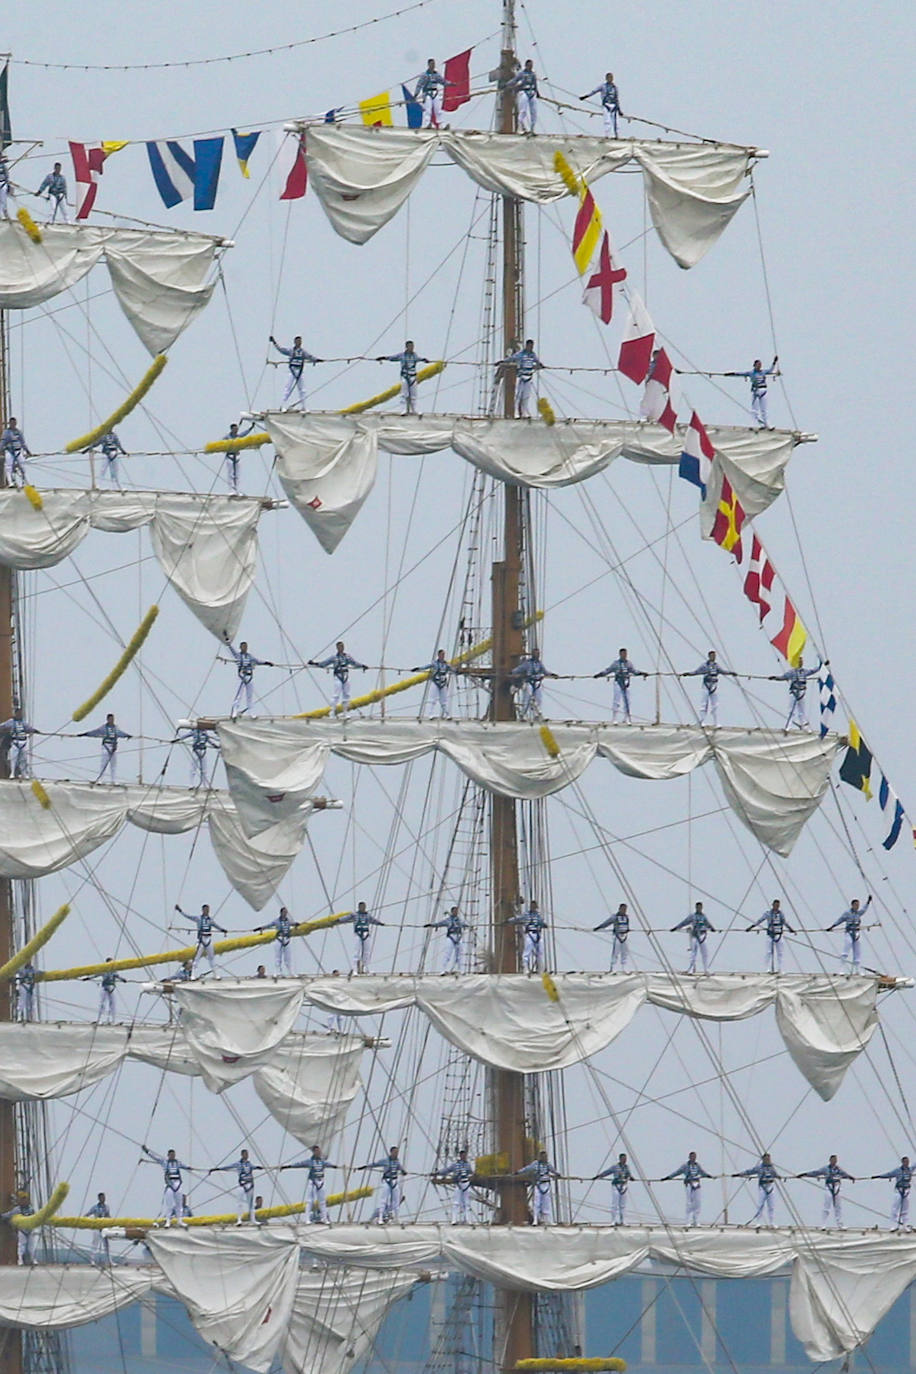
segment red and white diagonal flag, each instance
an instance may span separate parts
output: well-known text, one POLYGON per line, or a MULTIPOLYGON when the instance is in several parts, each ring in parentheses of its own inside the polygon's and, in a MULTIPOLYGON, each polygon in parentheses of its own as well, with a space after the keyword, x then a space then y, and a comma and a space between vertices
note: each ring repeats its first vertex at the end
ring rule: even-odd
POLYGON ((673 379, 675 375, 673 367, 664 348, 659 348, 652 356, 644 394, 641 404, 641 413, 645 419, 662 424, 673 435, 676 422, 676 414, 672 402, 673 379))
POLYGON ((90 145, 69 141, 69 147, 73 164, 75 181, 86 189, 76 211, 76 220, 83 220, 87 218, 94 204, 98 190, 97 179, 103 172, 103 165, 107 157, 126 146, 126 141, 108 141, 90 145))
POLYGON ((594 272, 586 278, 583 299, 584 303, 607 325, 612 319, 614 299, 614 285, 626 279, 627 273, 625 268, 614 268, 612 250, 608 233, 605 231, 602 238, 594 272))
POLYGON ((754 534, 750 559, 744 583, 744 593, 749 600, 758 606, 760 623, 763 622, 772 609, 772 599, 771 592, 775 577, 775 569, 768 559, 759 539, 754 534))
POLYGON ((635 383, 640 385, 647 377, 655 341, 655 327, 639 295, 632 291, 630 295, 630 309, 625 334, 620 347, 617 369, 635 383))

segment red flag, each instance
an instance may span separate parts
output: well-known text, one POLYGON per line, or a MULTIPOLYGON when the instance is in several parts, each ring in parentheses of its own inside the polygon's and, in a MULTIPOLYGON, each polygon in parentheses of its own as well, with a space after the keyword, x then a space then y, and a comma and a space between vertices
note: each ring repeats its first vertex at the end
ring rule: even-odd
POLYGON ((630 310, 625 335, 620 347, 617 369, 636 384, 642 383, 647 377, 655 340, 654 326, 642 301, 636 293, 630 295, 630 310))
POLYGON ((469 66, 472 49, 468 49, 450 58, 445 62, 443 75, 446 81, 454 84, 445 86, 442 103, 443 112, 452 112, 470 100, 470 75, 469 66))
POLYGON ((664 348, 660 348, 655 353, 651 361, 651 368, 641 406, 641 413, 647 419, 660 423, 673 434, 676 422, 676 414, 671 401, 671 393, 674 370, 664 348))
POLYGON ((586 280, 583 300, 605 324, 609 323, 613 315, 614 285, 626 279, 627 274, 625 268, 615 269, 612 261, 609 237, 605 231, 600 247, 597 271, 586 280))
POLYGON ((87 145, 70 141, 69 146, 74 168, 74 176, 77 183, 86 187, 83 198, 76 210, 76 220, 86 219, 94 205, 98 188, 96 178, 101 175, 106 154, 101 144, 87 145))
POLYGON ((741 538, 741 530, 746 517, 728 479, 723 475, 715 519, 710 536, 725 550, 733 553, 737 562, 742 562, 743 550, 741 538))
POLYGON ((744 592, 747 598, 759 607, 759 617, 761 624, 772 609, 771 591, 775 576, 775 569, 768 559, 758 538, 754 534, 748 571, 744 583, 744 592))
POLYGON ((782 628, 776 636, 772 637, 771 642, 789 663, 796 667, 807 640, 807 632, 788 595, 785 599, 782 628))
POLYGON ((305 149, 305 138, 304 134, 299 137, 292 165, 289 170, 283 190, 280 196, 280 200, 291 200, 302 198, 306 193, 308 177, 305 149))

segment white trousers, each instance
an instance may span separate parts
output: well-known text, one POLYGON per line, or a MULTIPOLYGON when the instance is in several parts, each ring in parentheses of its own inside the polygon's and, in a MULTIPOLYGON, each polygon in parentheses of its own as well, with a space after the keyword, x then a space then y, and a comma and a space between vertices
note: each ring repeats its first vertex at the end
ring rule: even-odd
POLYGON ((191 787, 193 788, 205 786, 207 784, 206 773, 206 754, 197 752, 192 750, 191 757, 191 787))
POLYGON ((463 951, 463 941, 446 937, 445 943, 446 947, 443 962, 443 972, 447 973, 453 971, 457 973, 461 971, 463 951))
POLYGON ((383 1181, 380 1192, 380 1199, 373 1218, 378 1222, 398 1220, 400 1201, 400 1182, 391 1183, 383 1181))
POLYGON ((439 686, 435 683, 431 683, 432 699, 434 704, 438 707, 439 713, 442 718, 447 718, 449 715, 449 690, 447 682, 444 686, 439 686))
POLYGON ((368 973, 368 950, 369 936, 363 938, 358 935, 356 937, 354 959, 354 971, 357 973, 368 973))
POLYGON ((307 402, 303 379, 303 373, 297 374, 291 371, 287 385, 282 399, 281 406, 286 407, 287 402, 295 390, 298 394, 300 407, 303 411, 307 409, 307 402))
POLYGON ((621 712, 626 723, 631 722, 629 695, 629 688, 625 688, 615 681, 613 688, 613 700, 612 717, 615 724, 621 712))
POLYGON ((851 961, 853 969, 858 969, 861 963, 860 946, 860 937, 847 932, 844 943, 844 950, 843 957, 844 961, 851 961))
POLYGON ((48 197, 54 200, 54 208, 49 222, 54 223, 60 217, 63 222, 69 222, 66 202, 63 197, 48 197))
POLYGON ((625 1224, 625 1212, 627 1196, 627 1188, 619 1189, 615 1186, 612 1191, 611 1207, 612 1215, 612 1221, 614 1225, 621 1225, 625 1224))
POLYGON ((442 94, 429 94, 424 98, 423 109, 423 127, 440 127, 442 112, 442 94))
POLYGON ((193 959, 192 968, 192 975, 196 970, 199 960, 205 957, 208 961, 211 972, 215 972, 215 964, 213 950, 212 940, 198 941, 193 959))
POLYGON ((332 1033, 344 1034, 344 1017, 339 1013, 334 1013, 329 1016, 327 1023, 328 1031, 332 1033))
POLYGON ((530 412, 530 399, 533 383, 533 377, 527 377, 518 380, 516 388, 516 408, 518 417, 528 417, 530 412))
POLYGON ((897 1228, 907 1227, 909 1216, 909 1192, 905 1193, 895 1189, 895 1193, 891 1216, 891 1226, 897 1228))
POLYGON ((704 692, 699 715, 699 720, 702 724, 705 720, 709 719, 714 727, 718 725, 718 716, 717 707, 718 701, 717 690, 709 690, 704 688, 704 692))
POLYGON ((625 970, 629 961, 628 940, 613 936, 610 965, 610 972, 614 972, 619 960, 621 971, 625 970))
POLYGON ((237 1219, 241 1221, 246 1219, 250 1222, 254 1222, 255 1214, 254 1199, 255 1195, 253 1185, 249 1188, 239 1186, 237 1196, 237 1219))
POLYGON ((517 97, 517 106, 519 122, 522 132, 534 133, 537 119, 537 96, 520 90, 517 97))
POLYGON ((402 377, 400 394, 403 405, 403 414, 417 414, 417 385, 416 381, 410 381, 402 377))
POLYGON ((617 123, 618 115, 616 107, 604 106, 604 132, 606 137, 611 137, 616 139, 618 136, 618 127, 617 123))
POLYGON ((17 1019, 22 1022, 27 1022, 32 1020, 33 1013, 34 989, 20 986, 18 990, 17 1005, 17 1019))
POLYGON ((454 1188, 452 1206, 452 1224, 467 1223, 469 1219, 470 1184, 458 1184, 454 1188))
POLYGON ((752 392, 751 403, 751 408, 752 414, 761 428, 768 428, 768 422, 767 393, 765 391, 752 392))
POLYGON ((687 1184, 685 1188, 686 1225, 691 1226, 699 1224, 702 1191, 700 1184, 693 1185, 687 1184))
POLYGON ((752 1221, 757 1221, 761 1219, 765 1210, 767 1216, 769 1226, 775 1225, 775 1186, 766 1187, 761 1184, 758 1188, 758 1205, 752 1221))
POLYGON ((781 973, 783 966, 783 951, 784 941, 781 936, 778 940, 767 937, 768 951, 767 965, 769 973, 781 973))
POLYGON ((99 1265, 106 1264, 110 1262, 108 1239, 104 1236, 103 1232, 100 1228, 99 1230, 94 1231, 94 1236, 92 1254, 92 1262, 99 1265))
POLYGON ((251 714, 253 703, 253 678, 244 679, 240 677, 236 693, 232 705, 230 715, 234 718, 239 712, 239 707, 244 698, 245 704, 242 711, 251 714))
POLYGON ((109 990, 102 987, 100 991, 99 1005, 97 1023, 101 1024, 105 1018, 108 1024, 113 1024, 115 1019, 115 996, 114 989, 109 990))
POLYGON ((306 1188, 307 1220, 310 1224, 315 1221, 328 1223, 328 1213, 324 1183, 310 1181, 306 1188))
POLYGON ((700 940, 693 936, 690 937, 690 952, 688 968, 688 973, 696 973, 698 955, 702 963, 704 973, 708 973, 709 968, 707 944, 706 940, 700 940))
POLYGON ((541 942, 540 937, 526 932, 524 941, 523 954, 523 964, 526 972, 540 972, 542 963, 541 942))
POLYGON ((18 1231, 18 1247, 20 1262, 24 1265, 32 1266, 36 1263, 35 1254, 38 1234, 37 1230, 18 1231))
POLYGON ((542 703, 542 685, 535 686, 526 683, 523 689, 521 707, 521 714, 522 718, 530 716, 540 716, 542 703))
POLYGON ((238 493, 238 469, 239 463, 238 456, 233 453, 227 454, 225 460, 227 481, 230 488, 234 493, 238 493))
POLYGON ((96 779, 97 782, 103 778, 107 771, 110 776, 110 780, 113 785, 117 782, 117 748, 109 749, 103 745, 101 755, 102 762, 100 771, 96 779))
POLYGON ((835 1218, 837 1226, 843 1228, 843 1223, 841 1197, 838 1190, 835 1194, 827 1187, 825 1191, 822 1219, 822 1225, 826 1226, 832 1212, 835 1218))
POLYGON ((13 774, 15 778, 24 778, 29 776, 28 745, 27 741, 23 741, 12 744, 11 753, 15 752, 13 774))
POLYGON ((106 466, 105 471, 105 475, 113 487, 120 489, 121 485, 118 468, 118 461, 117 456, 105 459, 106 466))
POLYGON ((549 1185, 544 1187, 535 1184, 532 1195, 532 1208, 535 1225, 549 1225, 552 1219, 551 1192, 549 1185))
POLYGON ((342 678, 336 675, 334 677, 334 690, 332 702, 332 706, 337 707, 340 703, 346 708, 350 705, 351 693, 349 678, 342 678))
POLYGON ((5 184, 0 184, 0 215, 7 216, 8 189, 5 184))
POLYGON ((18 454, 12 454, 7 450, 5 453, 5 468, 7 484, 19 486, 23 485, 25 481, 25 473, 21 459, 18 454), (17 473, 20 480, 18 483, 16 480, 17 473))
POLYGON ((804 696, 797 697, 790 694, 790 709, 786 724, 786 730, 794 723, 804 730, 809 729, 809 724, 804 696))
POLYGON ((291 964, 290 947, 289 943, 283 943, 278 940, 275 943, 275 970, 277 975, 280 976, 285 972, 287 976, 292 977, 293 973, 291 964))
POLYGON ((161 1211, 163 1218, 167 1221, 174 1219, 180 1220, 182 1215, 181 1198, 181 1188, 175 1189, 167 1184, 164 1190, 161 1211))

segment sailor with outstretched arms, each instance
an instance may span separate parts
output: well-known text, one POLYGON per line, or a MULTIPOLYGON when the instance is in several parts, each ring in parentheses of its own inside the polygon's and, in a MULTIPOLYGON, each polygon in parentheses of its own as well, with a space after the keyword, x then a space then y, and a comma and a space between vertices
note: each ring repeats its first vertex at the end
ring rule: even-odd
POLYGON ((456 84, 437 72, 435 58, 429 57, 426 69, 420 77, 415 88, 414 99, 423 101, 423 127, 439 127, 442 113, 442 98, 446 86, 451 86, 456 84))
POLYGON ((332 701, 332 709, 342 705, 344 711, 348 709, 350 701, 350 693, 349 674, 350 668, 358 668, 365 671, 368 666, 347 654, 343 641, 338 641, 335 646, 335 653, 322 660, 308 660, 308 666, 320 668, 331 668, 334 679, 334 693, 332 701))
POLYGON ((36 193, 39 197, 46 193, 46 197, 49 202, 54 201, 54 207, 50 223, 54 223, 59 215, 64 222, 68 222, 68 218, 66 201, 67 195, 67 185, 61 169, 61 163, 55 161, 52 172, 45 176, 36 193))
POLYGON ((534 349, 534 340, 530 338, 525 340, 524 348, 510 353, 497 364, 496 376, 498 381, 508 368, 514 366, 516 370, 516 388, 515 397, 517 418, 529 418, 530 397, 535 373, 544 367, 534 349))
POLYGON ((626 903, 620 903, 617 911, 593 928, 595 932, 610 928, 612 935, 612 946, 610 964, 610 972, 614 973, 618 960, 621 971, 625 971, 629 960, 628 947, 628 938, 630 930, 630 921, 626 903))
POLYGON ((451 1225, 467 1224, 469 1220, 469 1204, 471 1188, 471 1181, 475 1173, 474 1165, 468 1158, 468 1148, 464 1147, 459 1151, 457 1159, 445 1168, 438 1177, 444 1181, 454 1183, 451 1225))
POLYGON ((424 929, 443 929, 445 933, 445 952, 442 973, 456 972, 460 974, 463 961, 463 949, 464 933, 468 925, 460 918, 458 906, 452 906, 444 918, 436 922, 426 923, 424 929))
POLYGON ((445 650, 441 648, 437 652, 436 658, 432 662, 414 667, 411 672, 428 672, 433 689, 435 699, 441 718, 447 718, 449 714, 449 687, 451 677, 459 671, 447 660, 445 650))
POLYGON ((34 991, 37 978, 37 971, 30 960, 18 970, 15 976, 17 994, 16 1011, 16 1019, 20 1022, 29 1022, 33 1019, 34 1003, 34 991))
POLYGON ((391 355, 378 355, 376 362, 396 362, 400 364, 401 396, 404 409, 403 414, 417 414, 417 372, 419 363, 429 363, 430 360, 417 354, 413 340, 406 340, 404 351, 391 355))
POLYGON ((381 926, 385 924, 382 920, 370 914, 364 901, 360 901, 356 912, 351 912, 342 918, 340 924, 349 923, 353 924, 356 941, 354 963, 354 971, 358 974, 365 974, 369 972, 368 966, 367 947, 370 938, 372 926, 381 926))
MULTIPOLYGON (((95 1229, 92 1256, 92 1263, 100 1266, 110 1262, 108 1242, 103 1229, 95 1229)), ((100 1220, 109 1219, 111 1215, 104 1192, 98 1192, 96 1203, 87 1210, 86 1216, 100 1220)))
POLYGON ((537 120, 537 107, 539 94, 537 80, 532 59, 527 59, 521 71, 508 81, 506 88, 517 91, 517 106, 519 123, 522 133, 534 134, 537 120))
POLYGON ((701 676, 704 694, 699 717, 700 725, 709 719, 714 728, 718 726, 718 680, 721 675, 736 676, 736 673, 723 667, 718 663, 716 651, 710 648, 706 660, 693 670, 681 673, 680 677, 701 676))
POLYGON ((617 1161, 608 1168, 594 1176, 594 1181, 606 1178, 610 1179, 613 1185, 612 1202, 612 1223, 616 1226, 625 1224, 625 1210, 629 1183, 633 1180, 633 1176, 628 1165, 626 1153, 620 1153, 617 1161))
POLYGON ((271 661, 259 659, 249 652, 247 641, 241 641, 238 650, 233 647, 228 633, 224 631, 222 638, 237 665, 238 685, 230 712, 231 719, 235 719, 240 712, 241 703, 244 697, 245 704, 241 712, 250 714, 253 706, 253 681, 254 669, 258 666, 275 666, 271 661))
POLYGON ((595 95, 599 95, 604 112, 604 132, 606 137, 617 139, 618 135, 618 116, 625 117, 620 105, 618 89, 614 81, 613 72, 607 72, 604 81, 591 91, 579 97, 579 101, 585 101, 595 95))
POLYGON ((218 738, 214 736, 210 730, 199 725, 194 725, 176 736, 173 742, 189 742, 191 750, 191 788, 193 789, 207 785, 206 770, 206 756, 209 749, 218 751, 221 747, 218 738))
POLYGON ((308 1171, 306 1193, 307 1221, 329 1224, 329 1220, 325 1189, 325 1169, 340 1167, 324 1158, 320 1146, 312 1145, 311 1153, 303 1160, 280 1166, 281 1170, 303 1168, 308 1171))
POLYGON ((24 720, 21 708, 16 707, 10 719, 0 723, 0 735, 8 755, 13 760, 13 778, 27 778, 30 774, 28 751, 28 741, 30 736, 39 733, 36 728, 24 720))
POLYGON ((690 1151, 686 1162, 660 1180, 669 1181, 679 1177, 683 1178, 685 1192, 686 1226, 695 1226, 699 1224, 702 1191, 701 1180, 713 1178, 699 1163, 695 1151, 690 1151))
POLYGON ((407 1175, 407 1171, 403 1166, 399 1157, 399 1147, 391 1146, 386 1157, 358 1167, 362 1170, 381 1168, 382 1187, 379 1200, 373 1219, 378 1223, 398 1220, 401 1199, 400 1178, 407 1175))
POLYGON ((709 964, 707 946, 707 935, 711 932, 715 932, 715 928, 704 913, 702 902, 696 902, 693 912, 671 928, 672 933, 682 929, 689 930, 690 946, 688 973, 695 975, 698 955, 702 962, 704 974, 709 972, 709 964))
MULTIPOLYGON (((226 448, 225 453, 226 477, 230 488, 234 495, 239 495, 239 451, 234 448, 226 448)), ((232 441, 244 438, 254 430, 254 422, 252 419, 243 431, 238 422, 231 423, 229 431, 223 436, 223 440, 232 441)))
MULTIPOLYGON (((11 1224, 14 1217, 30 1217, 35 1215, 35 1208, 32 1206, 29 1193, 24 1189, 10 1194, 11 1208, 0 1214, 0 1222, 11 1224)), ((36 1264, 35 1252, 38 1236, 37 1228, 27 1229, 16 1227, 19 1260, 23 1266, 32 1266, 36 1264)))
POLYGON ((256 932, 275 931, 275 970, 276 976, 281 976, 285 973, 289 977, 293 977, 293 971, 291 965, 290 948, 293 924, 290 919, 287 908, 282 906, 276 919, 263 926, 254 928, 256 932))
POLYGON ((524 691, 520 712, 522 718, 529 716, 540 718, 542 703, 542 686, 545 678, 558 679, 558 674, 547 670, 540 657, 537 647, 533 646, 529 652, 511 671, 511 677, 521 679, 524 691))
POLYGON ((197 939, 197 944, 192 964, 192 970, 196 971, 197 962, 203 957, 207 958, 211 972, 215 972, 215 966, 212 943, 214 930, 228 935, 228 930, 215 922, 211 916, 209 904, 203 904, 200 914, 196 917, 184 912, 182 908, 176 904, 174 909, 187 920, 194 923, 197 939))
POLYGON ((541 1150, 536 1159, 517 1171, 516 1176, 530 1180, 532 1191, 532 1216, 534 1225, 549 1225, 552 1218, 552 1206, 551 1199, 552 1185, 551 1180, 561 1177, 549 1162, 546 1150, 541 1150))
POLYGON ((169 1148, 166 1157, 158 1156, 143 1143, 142 1151, 149 1159, 164 1169, 164 1189, 162 1205, 162 1219, 169 1223, 173 1220, 182 1223, 184 1219, 183 1210, 183 1185, 181 1169, 186 1169, 190 1171, 192 1167, 177 1160, 175 1149, 169 1148))
POLYGON ((237 1226, 241 1226, 246 1218, 251 1223, 255 1222, 254 1181, 254 1172, 262 1168, 250 1161, 248 1148, 241 1148, 240 1157, 236 1162, 210 1168, 208 1174, 226 1171, 236 1171, 238 1188, 237 1205, 237 1226))
POLYGON ((903 1156, 899 1166, 884 1173, 870 1176, 873 1180, 884 1179, 893 1180, 895 1195, 891 1213, 891 1226, 896 1230, 908 1229, 909 1211, 909 1199, 913 1175, 913 1170, 908 1156, 903 1156))
POLYGON ((751 393, 751 411, 760 428, 765 429, 769 428, 767 406, 767 378, 772 375, 781 376, 778 366, 778 356, 774 356, 771 366, 764 370, 761 359, 754 359, 753 368, 747 371, 725 372, 725 376, 746 378, 750 381, 751 393))
POLYGON ((302 336, 295 335, 291 349, 281 346, 271 334, 270 341, 277 350, 288 359, 289 379, 281 403, 281 409, 285 409, 293 391, 297 392, 301 410, 307 410, 307 400, 303 382, 304 367, 306 363, 316 364, 324 360, 309 353, 302 347, 302 336))
MULTIPOLYGON (((127 980, 113 969, 107 969, 99 976, 100 990, 97 1023, 101 1025, 106 1018, 108 1025, 114 1024, 116 1017, 116 1005, 115 998, 117 983, 127 983, 127 980)), ((106 964, 112 964, 113 960, 110 955, 106 960, 106 964)))
POLYGON ((524 931, 523 964, 526 973, 541 973, 543 964, 542 953, 542 935, 548 924, 546 918, 541 914, 536 901, 531 900, 527 910, 521 911, 509 919, 507 924, 520 925, 524 931))
POLYGON ((802 731, 810 728, 806 710, 805 701, 808 679, 817 674, 823 666, 829 666, 829 660, 824 660, 814 668, 804 669, 803 658, 799 655, 797 664, 781 674, 768 676, 768 680, 777 681, 787 681, 789 685, 790 701, 790 708, 784 729, 788 730, 794 720, 802 731))
POLYGON ((22 458, 32 456, 21 429, 17 425, 16 416, 10 416, 0 436, 0 446, 5 456, 5 473, 7 485, 22 487, 26 479, 22 458))
POLYGON ((631 723, 630 694, 631 677, 649 677, 646 672, 636 669, 628 657, 628 650, 622 646, 618 652, 618 658, 605 668, 594 675, 595 678, 612 677, 614 682, 612 717, 613 723, 617 724, 618 714, 622 711, 624 723, 631 723))
POLYGON ((108 431, 97 440, 106 464, 105 475, 112 486, 121 489, 121 485, 118 467, 119 456, 128 456, 116 432, 112 429, 108 431))
POLYGON ((861 966, 861 957, 860 940, 863 916, 871 904, 872 897, 869 893, 864 907, 860 907, 859 899, 852 899, 849 908, 825 930, 829 932, 843 925, 845 934, 843 958, 844 962, 849 961, 853 970, 858 970, 861 966))
POLYGON ((756 1177, 758 1182, 758 1205, 751 1224, 760 1220, 766 1211, 769 1226, 775 1225, 775 1184, 781 1177, 777 1172, 768 1152, 764 1152, 759 1163, 732 1175, 733 1178, 747 1178, 756 1177))
POLYGON ((768 969, 771 974, 781 973, 783 964, 783 936, 785 932, 796 933, 789 923, 782 909, 779 899, 774 899, 770 907, 756 920, 747 926, 748 933, 765 924, 768 947, 768 969))
POLYGON ((133 736, 118 727, 113 713, 108 713, 104 724, 92 730, 81 732, 79 737, 100 739, 102 764, 95 782, 99 782, 108 771, 112 784, 117 783, 117 753, 120 739, 131 739, 133 736))
POLYGON ((798 1174, 797 1178, 820 1178, 824 1180, 825 1190, 822 1221, 822 1226, 826 1226, 832 1212, 839 1228, 843 1228, 842 1208, 840 1192, 842 1180, 856 1182, 855 1178, 838 1165, 838 1157, 833 1153, 829 1158, 828 1164, 820 1168, 798 1174))

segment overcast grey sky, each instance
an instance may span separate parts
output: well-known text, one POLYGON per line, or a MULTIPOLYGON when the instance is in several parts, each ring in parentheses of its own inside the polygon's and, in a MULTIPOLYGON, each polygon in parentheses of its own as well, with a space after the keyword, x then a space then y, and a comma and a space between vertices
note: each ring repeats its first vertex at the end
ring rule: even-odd
MULTIPOLYGON (((789 493, 758 521, 761 535, 898 792, 916 811, 911 696, 912 487, 907 426, 912 325, 911 20, 903 5, 777 3, 758 9, 712 3, 531 4, 521 7, 519 49, 564 99, 615 71, 626 111, 678 128, 770 149, 754 180, 783 384, 771 394, 774 421, 820 434, 790 464, 789 493)), ((142 147, 129 147, 106 165, 98 209, 232 236, 223 290, 174 350, 146 408, 120 427, 129 450, 191 450, 222 433, 240 410, 278 402, 280 374, 263 367, 268 336, 298 333, 322 357, 393 351, 408 332, 427 356, 477 356, 484 221, 464 252, 465 233, 484 207, 457 168, 432 170, 406 212, 360 250, 335 237, 314 197, 281 207, 266 134, 244 183, 227 151, 216 210, 204 215, 160 206, 142 147)), ((728 662, 761 675, 778 669, 726 556, 698 539, 692 495, 666 473, 619 463, 591 487, 536 500, 544 566, 544 658, 559 671, 594 672, 623 644, 654 667, 661 596, 675 625, 663 634, 664 652, 686 669, 714 642, 728 662), (606 566, 611 547, 652 609, 645 613, 606 566), (647 554, 669 518, 677 533, 647 554)), ((474 76, 496 65, 499 6, 492 0, 441 1, 343 38, 232 64, 131 73, 12 68, 13 134, 44 143, 15 177, 33 189, 71 139, 142 139, 267 126, 369 96, 474 43, 474 76)), ((445 590, 453 565, 465 566, 454 533, 471 481, 458 458, 384 459, 375 492, 332 560, 291 510, 262 518, 262 566, 243 629, 256 652, 283 662, 315 655, 340 635, 369 663, 413 664, 453 634, 459 608, 445 590)), ((738 1096, 779 1158, 810 1168, 835 1147, 854 1173, 888 1166, 906 1144, 878 1040, 829 1106, 807 1094, 767 1018, 715 1033, 736 1097, 721 1088, 695 1030, 648 1013, 597 1066, 622 1112, 647 1093, 626 1129, 647 1173, 675 1165, 694 1142, 718 1165, 719 1134, 731 1168, 750 1163, 738 1096)), ((757 915, 778 888, 808 926, 826 925, 862 884, 831 802, 787 863, 766 858, 720 814, 716 784, 704 777, 656 788, 595 772, 583 791, 611 835, 632 837, 608 859, 572 799, 548 804, 555 853, 553 912, 558 926, 592 926, 620 896, 617 861, 653 927, 674 924, 692 895, 757 915)), ((141 536, 92 535, 71 562, 27 579, 32 715, 45 730, 62 724, 118 655, 105 615, 125 640, 153 599, 164 609, 142 660, 156 699, 131 673, 110 699, 125 727, 163 740, 186 710, 225 711, 234 683, 213 642, 168 590, 141 536)), ((293 42, 388 10, 380 0, 287 8, 165 0, 152 9, 111 4, 15 6, 0 43, 31 62, 128 63, 190 60, 293 42)), ((774 350, 752 200, 699 267, 682 273, 644 229, 639 179, 606 176, 595 193, 629 272, 684 368, 739 369, 774 350)), ((342 907, 364 896, 411 925, 428 919, 458 785, 443 769, 432 782, 439 831, 418 846, 426 772, 392 824, 401 773, 363 780, 340 764, 327 777, 347 811, 317 819, 311 830, 322 877, 306 851, 280 893, 301 917, 342 907), (383 881, 374 875, 389 844, 402 855, 383 881)), ((188 1083, 160 1085, 135 1067, 79 1105, 56 1108, 60 1170, 80 1196, 107 1184, 118 1205, 141 1214, 157 1188, 113 1132, 214 1161, 249 1133, 266 1154, 299 1150, 268 1125, 248 1088, 234 1090, 229 1108, 188 1083)), ((49 951, 47 963, 172 944, 164 928, 173 903, 213 902, 233 928, 256 923, 214 865, 208 843, 127 835, 96 862, 40 884, 42 911, 74 894, 74 914, 49 951)), ((117 404, 148 362, 96 275, 63 311, 13 330, 14 403, 33 449, 52 453, 117 404)), ((604 334, 580 305, 568 258, 569 206, 526 212, 529 326, 548 365, 601 367, 616 355, 620 321, 604 334)), ((906 843, 884 856, 878 807, 852 798, 851 832, 881 901, 883 929, 870 937, 883 967, 910 972, 913 952, 903 905, 915 856, 906 843)), ((611 1147, 598 1080, 583 1073, 567 1147, 573 1173, 591 1173, 611 1147)), ((625 414, 613 378, 547 376, 543 384, 559 414, 625 414)), ((361 364, 310 371, 315 406, 334 408, 380 389, 395 371, 361 364)), ((132 460, 132 483, 209 490, 216 467, 186 456, 132 460)), ((708 422, 744 422, 744 382, 715 387, 691 378, 685 394, 708 422)), ((323 679, 264 671, 265 711, 288 712, 319 703, 323 679)), ((755 683, 751 692, 723 689, 723 720, 776 723, 784 689, 755 683)), ((40 745, 42 774, 88 776, 93 760, 79 744, 55 740, 40 745)), ((906 993, 884 1004, 903 1082, 912 1081, 911 1016, 906 993)), ((397 1101, 383 1109, 381 1130, 410 1141, 413 1168, 428 1168, 432 1152, 397 1101)), ((565 683, 549 707, 561 717, 607 713, 604 691, 565 683)), ((604 944, 561 928, 558 967, 604 966, 604 944)), ((422 950, 418 929, 379 940, 378 967, 410 968, 422 950)), ((470 369, 446 371, 434 404, 450 411, 473 405, 470 369)), ((732 935, 717 956, 719 967, 761 966, 762 944, 732 935)), ((264 455, 245 458, 246 489, 277 491, 264 455)), ((39 468, 38 485, 86 480, 82 463, 39 468)), ((94 1003, 94 988, 56 992, 49 1015, 94 1003)), ((343 963, 349 948, 334 934, 314 945, 324 968, 343 963)), ((884 1214, 884 1192, 872 1184, 853 1220, 884 1214)), ((663 715, 687 721, 694 696, 670 692, 663 715)), ((364 1122, 352 1157, 374 1157, 380 1140, 364 1122)), ((463 109, 455 122, 487 127, 488 100, 463 109)), ((148 743, 140 760, 149 780, 167 755, 148 743)), ((167 781, 185 782, 186 759, 172 756, 167 781)), ((603 1215, 604 1199, 593 1194, 580 1216, 603 1215)), ((818 968, 820 953, 801 950, 799 965, 818 968)), ((584 115, 565 127, 598 130, 584 115)))

